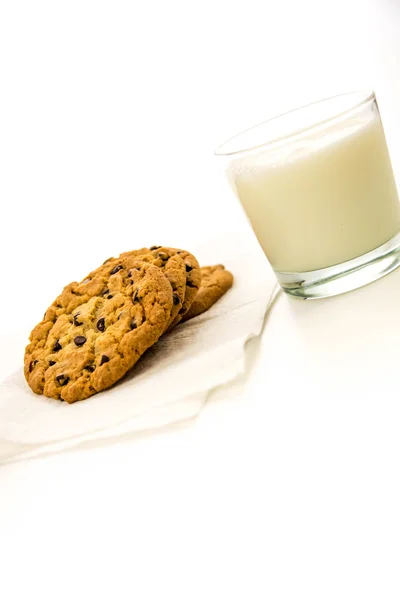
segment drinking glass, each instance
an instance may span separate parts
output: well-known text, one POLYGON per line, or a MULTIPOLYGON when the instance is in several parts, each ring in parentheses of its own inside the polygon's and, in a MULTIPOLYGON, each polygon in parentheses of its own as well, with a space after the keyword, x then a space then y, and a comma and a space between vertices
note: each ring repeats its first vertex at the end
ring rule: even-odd
POLYGON ((344 292, 359 287, 379 278, 396 268, 400 263, 400 204, 376 98, 373 92, 351 92, 320 101, 276 117, 233 137, 216 150, 216 154, 226 158, 228 176, 242 204, 260 244, 274 270, 279 283, 286 293, 304 298, 320 298, 344 292))

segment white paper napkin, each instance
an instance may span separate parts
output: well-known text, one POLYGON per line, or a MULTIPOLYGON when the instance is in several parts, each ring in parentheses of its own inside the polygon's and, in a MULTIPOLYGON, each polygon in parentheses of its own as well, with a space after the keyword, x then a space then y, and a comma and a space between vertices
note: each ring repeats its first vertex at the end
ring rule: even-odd
POLYGON ((260 334, 265 314, 276 288, 276 281, 272 271, 258 245, 252 237, 243 234, 243 239, 223 237, 204 248, 192 249, 202 265, 222 263, 235 275, 234 287, 205 314, 178 326, 148 351, 123 380, 108 390, 83 401, 71 405, 33 394, 26 383, 21 369, 10 376, 0 386, 0 462, 59 451, 90 441, 107 439, 125 434, 150 430, 195 417, 204 405, 208 394, 213 388, 232 380, 245 370, 245 341, 260 334))

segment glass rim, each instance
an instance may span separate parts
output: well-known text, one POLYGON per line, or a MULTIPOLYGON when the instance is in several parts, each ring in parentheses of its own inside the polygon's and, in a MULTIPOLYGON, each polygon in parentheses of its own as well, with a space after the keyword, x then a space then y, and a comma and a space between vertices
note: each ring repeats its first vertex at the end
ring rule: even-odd
POLYGON ((228 139, 214 150, 214 155, 226 157, 245 154, 263 148, 267 148, 286 141, 290 141, 298 136, 311 131, 340 119, 354 111, 371 102, 376 101, 376 96, 373 90, 367 91, 355 90, 312 102, 277 115, 242 131, 228 139), (263 126, 277 121, 295 113, 331 101, 355 95, 362 98, 353 103, 344 110, 339 111, 326 118, 317 120, 309 125, 302 127, 295 128, 289 133, 277 136, 264 142, 246 146, 237 149, 229 150, 230 145, 236 140, 263 126), (226 146, 228 149, 224 150, 226 146))

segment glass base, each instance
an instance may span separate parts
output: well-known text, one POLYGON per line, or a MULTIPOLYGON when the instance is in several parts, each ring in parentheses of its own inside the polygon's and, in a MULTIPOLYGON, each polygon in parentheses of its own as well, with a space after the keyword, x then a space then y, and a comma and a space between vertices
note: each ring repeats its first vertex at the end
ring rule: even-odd
POLYGON ((274 272, 283 290, 289 295, 306 299, 313 299, 322 298, 339 294, 361 287, 384 276, 400 266, 400 232, 389 241, 374 250, 356 258, 337 265, 313 271, 297 273, 283 272, 274 272))

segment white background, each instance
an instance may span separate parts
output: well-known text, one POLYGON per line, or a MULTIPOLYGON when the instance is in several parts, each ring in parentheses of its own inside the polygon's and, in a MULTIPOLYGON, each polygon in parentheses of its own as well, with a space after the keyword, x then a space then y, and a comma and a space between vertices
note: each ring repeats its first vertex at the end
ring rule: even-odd
MULTIPOLYGON (((24 598, 253 599, 398 598, 400 593, 399 380, 400 275, 395 273, 375 284, 335 299, 303 304, 280 296, 268 320, 261 342, 250 345, 248 374, 236 386, 217 392, 196 423, 150 438, 3 467, 0 472, 0 598, 24 598)), ((112 254, 146 244, 189 246, 228 231, 242 231, 248 226, 220 176, 222 167, 212 155, 213 147, 235 132, 292 107, 343 91, 374 88, 377 93, 396 176, 400 181, 400 8, 396 0, 301 1, 236 1, 26 2, 6 0, 0 6, 0 179, 2 276, 0 374, 5 376, 21 359, 26 335, 60 288, 112 254)))

